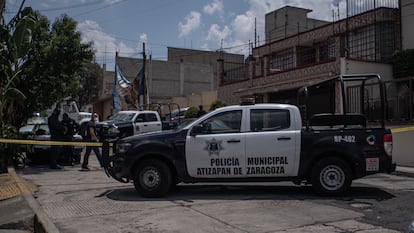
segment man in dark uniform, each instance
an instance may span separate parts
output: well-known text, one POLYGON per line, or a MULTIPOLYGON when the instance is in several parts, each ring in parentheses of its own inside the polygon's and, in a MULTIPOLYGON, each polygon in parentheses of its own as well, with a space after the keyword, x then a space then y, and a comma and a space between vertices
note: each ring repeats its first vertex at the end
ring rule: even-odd
MULTIPOLYGON (((71 142, 73 139, 73 135, 75 135, 78 129, 78 125, 77 124, 74 120, 69 117, 67 113, 64 113, 63 116, 62 124, 65 128, 65 132, 64 137, 65 135, 65 140, 63 141, 71 142)), ((77 162, 78 162, 79 165, 80 160, 79 156, 75 155, 74 147, 72 146, 65 146, 62 150, 64 159, 63 160, 65 164, 72 165, 77 162)))
MULTIPOLYGON (((86 149, 83 160, 81 171, 89 171, 88 162, 91 151, 93 150, 99 162, 101 167, 103 167, 103 163, 102 156, 100 152, 98 147, 94 146, 87 146, 86 149)), ((99 142, 98 137, 96 131, 96 122, 97 122, 99 118, 97 113, 94 113, 91 118, 91 119, 88 123, 88 127, 86 139, 85 140, 89 142, 99 142)))
POLYGON ((204 115, 205 113, 206 115, 206 111, 203 109, 203 105, 199 105, 199 109, 197 113, 197 117, 200 117, 204 115))
MULTIPOLYGON (((60 108, 56 107, 51 115, 48 119, 48 124, 50 132, 51 137, 51 141, 63 141, 64 139, 64 132, 65 128, 64 127, 61 123, 58 118, 60 113, 60 108)), ((61 169, 61 168, 57 163, 58 157, 60 156, 61 146, 56 145, 52 145, 51 150, 50 158, 50 162, 49 164, 51 169, 61 169)))

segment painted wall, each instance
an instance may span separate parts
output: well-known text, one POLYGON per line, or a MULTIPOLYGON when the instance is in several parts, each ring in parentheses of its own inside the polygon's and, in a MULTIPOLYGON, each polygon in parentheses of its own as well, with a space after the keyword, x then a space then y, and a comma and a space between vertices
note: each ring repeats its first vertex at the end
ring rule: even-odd
POLYGON ((401 0, 401 14, 402 42, 402 46, 403 50, 408 49, 414 49, 414 33, 413 26, 412 22, 414 22, 414 0, 401 0))

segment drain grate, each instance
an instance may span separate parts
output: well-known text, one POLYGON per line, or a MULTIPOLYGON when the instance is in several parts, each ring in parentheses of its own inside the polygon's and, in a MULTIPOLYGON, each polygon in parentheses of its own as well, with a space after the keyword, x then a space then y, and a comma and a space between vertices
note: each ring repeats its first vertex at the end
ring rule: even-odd
POLYGON ((112 214, 117 212, 134 211, 139 210, 139 207, 132 205, 127 205, 124 203, 117 203, 112 201, 104 200, 99 200, 99 201, 90 199, 92 200, 81 200, 60 202, 42 203, 42 207, 50 218, 55 219, 61 219, 75 217, 84 217, 88 216, 99 215, 112 214))

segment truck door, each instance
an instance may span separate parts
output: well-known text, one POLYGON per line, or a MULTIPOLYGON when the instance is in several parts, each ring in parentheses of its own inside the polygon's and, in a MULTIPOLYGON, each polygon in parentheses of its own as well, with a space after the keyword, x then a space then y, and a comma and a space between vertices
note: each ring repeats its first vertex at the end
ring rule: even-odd
POLYGON ((190 176, 194 177, 213 178, 236 177, 244 177, 243 171, 245 164, 245 134, 242 130, 242 110, 230 110, 225 112, 221 112, 211 116, 192 128, 186 139, 186 149, 185 149, 187 169, 190 176), (197 129, 198 133, 194 136, 191 136, 191 131, 197 129))
POLYGON ((161 130, 161 123, 158 119, 155 113, 139 113, 139 114, 136 118, 134 124, 134 134, 136 134, 148 132, 159 131, 161 130))
POLYGON ((288 109, 270 109, 250 109, 249 119, 250 125, 250 133, 246 135, 246 159, 247 177, 272 177, 295 176, 297 172, 300 147, 296 144, 300 142, 300 131, 294 130, 291 127, 293 119, 290 119, 290 113, 288 109))

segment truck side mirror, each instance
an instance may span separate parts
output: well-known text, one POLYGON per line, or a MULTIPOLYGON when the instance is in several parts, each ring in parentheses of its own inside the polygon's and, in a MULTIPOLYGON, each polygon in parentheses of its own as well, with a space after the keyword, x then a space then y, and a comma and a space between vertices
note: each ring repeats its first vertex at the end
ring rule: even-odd
POLYGON ((204 128, 202 124, 198 124, 194 126, 191 130, 190 136, 195 136, 203 133, 204 132, 204 128))
POLYGON ((195 136, 199 134, 206 134, 211 133, 211 124, 209 123, 202 123, 204 124, 199 124, 194 126, 192 129, 190 134, 191 136, 195 136))

